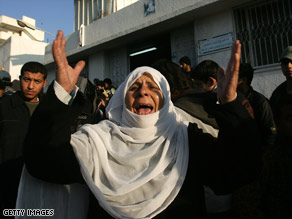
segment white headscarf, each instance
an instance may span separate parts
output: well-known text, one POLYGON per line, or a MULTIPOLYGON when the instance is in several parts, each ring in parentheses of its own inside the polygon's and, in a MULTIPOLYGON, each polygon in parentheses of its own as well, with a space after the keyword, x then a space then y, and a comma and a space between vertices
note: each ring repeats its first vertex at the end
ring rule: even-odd
POLYGON ((152 68, 148 67, 141 67, 134 70, 119 87, 109 103, 107 107, 107 116, 110 120, 105 120, 95 125, 85 125, 76 133, 71 138, 71 143, 81 167, 81 171, 87 184, 103 208, 111 215, 116 218, 152 218, 168 207, 170 203, 174 200, 182 185, 186 174, 188 163, 188 144, 187 123, 182 122, 176 113, 170 98, 170 90, 167 81, 159 72, 152 68), (131 112, 125 107, 125 96, 129 88, 140 76, 146 72, 151 74, 164 95, 164 105, 158 112, 147 115, 138 115, 131 112))

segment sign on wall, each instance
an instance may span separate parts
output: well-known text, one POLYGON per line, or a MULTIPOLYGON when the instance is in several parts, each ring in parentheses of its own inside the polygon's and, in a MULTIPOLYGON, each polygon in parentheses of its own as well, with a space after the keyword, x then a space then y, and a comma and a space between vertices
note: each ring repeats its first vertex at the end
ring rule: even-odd
POLYGON ((198 43, 198 55, 203 55, 214 52, 218 51, 232 47, 233 41, 233 35, 232 33, 228 33, 226 34, 220 35, 209 39, 199 40, 198 43))
POLYGON ((146 0, 148 1, 144 2, 144 15, 145 17, 151 14, 155 13, 155 0, 146 0))

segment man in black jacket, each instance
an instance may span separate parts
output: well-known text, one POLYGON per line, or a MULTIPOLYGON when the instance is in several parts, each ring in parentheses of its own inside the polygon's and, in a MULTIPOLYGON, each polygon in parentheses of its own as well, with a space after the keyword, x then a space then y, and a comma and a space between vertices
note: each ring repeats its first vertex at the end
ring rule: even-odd
POLYGON ((21 174, 23 165, 22 152, 22 145, 28 129, 30 118, 39 103, 40 94, 42 94, 43 89, 46 85, 47 70, 46 70, 45 66, 37 62, 29 62, 24 64, 21 70, 20 81, 21 91, 15 93, 2 99, 0 106, 0 178, 1 176, 0 185, 0 201, 1 211, 6 208, 15 208, 15 204, 19 181, 21 174))
POLYGON ((239 76, 239 80, 238 84, 237 91, 241 92, 249 102, 253 109, 255 121, 257 122, 260 132, 263 143, 264 151, 274 143, 276 136, 276 131, 275 124, 271 107, 269 101, 265 96, 258 92, 254 90, 251 84, 254 75, 254 71, 251 65, 247 63, 241 63, 240 67, 239 76))
POLYGON ((270 98, 270 101, 273 112, 278 110, 278 106, 281 98, 285 97, 287 98, 292 96, 292 46, 288 46, 283 52, 280 59, 282 72, 286 79, 286 80, 277 87, 273 92, 270 98))

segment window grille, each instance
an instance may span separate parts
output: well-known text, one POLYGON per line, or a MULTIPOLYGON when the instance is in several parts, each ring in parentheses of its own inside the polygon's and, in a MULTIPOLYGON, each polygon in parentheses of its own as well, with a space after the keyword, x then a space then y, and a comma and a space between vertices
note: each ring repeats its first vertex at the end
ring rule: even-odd
POLYGON ((233 10, 235 23, 236 37, 242 42, 242 62, 252 63, 250 64, 255 67, 260 67, 279 63, 280 56, 283 49, 292 44, 292 0, 267 0, 236 8, 233 10))

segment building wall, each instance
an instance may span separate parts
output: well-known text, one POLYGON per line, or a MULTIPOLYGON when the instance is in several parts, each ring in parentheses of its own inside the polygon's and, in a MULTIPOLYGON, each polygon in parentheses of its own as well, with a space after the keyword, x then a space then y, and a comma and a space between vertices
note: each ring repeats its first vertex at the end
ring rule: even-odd
POLYGON ((106 77, 105 74, 108 70, 107 67, 107 63, 106 56, 103 51, 98 53, 94 54, 89 57, 88 66, 89 64, 89 77, 88 77, 91 82, 93 82, 95 78, 102 80, 106 77))
MULTIPOLYGON (((128 44, 132 43, 131 37, 127 38, 127 36, 138 31, 143 31, 147 28, 161 23, 170 19, 175 15, 183 14, 187 11, 196 9, 211 2, 217 2, 217 0, 210 0, 206 1, 200 0, 193 1, 189 0, 178 1, 174 0, 156 0, 156 12, 146 17, 144 15, 144 1, 138 1, 102 19, 94 21, 89 25, 84 27, 82 34, 77 31, 66 37, 68 41, 66 49, 67 55, 73 59, 81 59, 86 56, 91 56, 96 53, 104 52, 105 56, 109 55, 112 57, 105 57, 105 59, 109 65, 107 69, 110 71, 106 73, 108 76, 117 75, 116 72, 122 72, 124 75, 128 70, 128 56, 126 49, 128 44), (120 62, 114 61, 109 61, 112 59, 117 60, 107 52, 112 50, 116 47, 123 49, 125 55, 120 62), (118 67, 123 70, 117 71, 117 63, 123 63, 124 66, 118 67), (110 62, 114 62, 116 67, 111 66, 110 62), (111 42, 116 40, 115 44, 111 43, 111 42), (120 38, 124 38, 119 41, 120 38)), ((174 45, 173 54, 178 53, 175 58, 178 62, 180 54, 190 55, 194 61, 195 57, 193 51, 195 46, 189 46, 193 44, 185 39, 184 32, 188 34, 187 38, 193 41, 193 34, 191 29, 187 28, 180 34, 179 30, 172 36, 179 39, 176 44, 181 44, 183 41, 184 48, 182 48, 178 45, 174 45)), ((51 52, 51 45, 46 48, 45 64, 49 66, 53 63, 53 58, 51 52)), ((141 34, 141 39, 145 38, 149 35, 152 34, 151 31, 145 31, 145 34, 141 34)), ((90 71, 95 68, 91 67, 97 65, 93 64, 90 64, 90 71)), ((94 74, 90 72, 89 75, 94 74)), ((89 76, 93 78, 95 76, 89 76)), ((122 79, 118 79, 119 82, 122 79)))
POLYGON ((195 51, 195 50, 194 29, 193 24, 180 28, 176 29, 172 31, 171 32, 171 51, 172 61, 178 64, 179 64, 179 60, 184 56, 188 56, 191 60, 191 66, 195 66, 197 62, 196 58, 197 59, 195 51))
POLYGON ((74 0, 75 22, 75 23, 74 27, 75 31, 79 29, 82 24, 86 26, 93 22, 106 16, 121 9, 138 1, 139 0, 74 0))
POLYGON ((270 98, 272 93, 278 85, 282 83, 285 79, 284 75, 283 75, 279 63, 279 66, 276 66, 272 68, 266 68, 256 70, 254 76, 252 83, 253 88, 264 95, 268 98, 270 98))
POLYGON ((140 0, 117 0, 117 10, 119 10, 132 4, 140 0))
POLYGON ((124 81, 129 72, 128 59, 127 49, 125 48, 117 48, 119 49, 112 50, 109 54, 109 74, 108 74, 104 76, 109 78, 113 81, 113 85, 116 87, 124 81))
POLYGON ((44 55, 45 47, 49 44, 45 43, 36 41, 24 38, 17 36, 11 36, 5 43, 0 46, 0 60, 0 66, 3 62, 4 69, 9 72, 11 76, 11 80, 18 80, 20 74, 20 70, 23 64, 29 61, 35 61, 43 63, 44 59, 44 55))
MULTIPOLYGON (((156 0, 156 6, 155 13, 145 17, 143 10, 145 1, 140 0, 110 15, 95 21, 84 27, 81 34, 77 31, 69 36, 66 49, 69 59, 74 61, 86 58, 88 61, 88 75, 91 80, 98 78, 103 79, 107 77, 111 78, 116 86, 125 78, 129 70, 129 58, 127 48, 136 40, 142 41, 158 34, 166 32, 170 34, 171 41, 170 45, 172 59, 176 64, 182 56, 186 55, 191 58, 193 66, 206 59, 211 59, 217 62, 221 66, 226 67, 230 56, 230 47, 228 48, 202 55, 198 54, 198 45, 201 40, 208 39, 224 34, 231 33, 236 40, 233 16, 233 7, 240 5, 250 0, 240 0, 236 1, 228 0, 156 0)), ((256 69, 253 84, 254 88, 262 93, 269 98, 274 88, 284 80, 279 66, 275 65, 272 68, 256 69)), ((47 46, 45 62, 48 66, 52 66, 53 61, 50 49, 47 46)))
POLYGON ((230 48, 213 52, 209 54, 203 55, 198 55, 198 43, 200 40, 209 39, 224 34, 230 33, 234 33, 233 29, 232 16, 232 12, 229 8, 228 10, 221 11, 215 14, 205 16, 195 20, 194 25, 194 30, 196 50, 197 59, 197 63, 200 63, 201 61, 210 59, 215 61, 221 66, 226 66, 229 59, 230 48))
POLYGON ((0 67, 5 67, 3 68, 7 71, 9 71, 10 63, 9 59, 10 55, 11 45, 11 39, 6 40, 4 43, 3 42, 0 46, 0 67))
MULTIPOLYGON (((229 33, 229 32, 233 34, 235 41, 236 37, 233 21, 232 8, 230 8, 212 15, 203 16, 199 18, 194 21, 194 30, 196 50, 197 59, 197 63, 200 63, 201 61, 210 59, 216 61, 220 66, 227 67, 228 62, 230 55, 230 49, 223 50, 205 55, 198 55, 198 40, 208 39, 224 34, 229 33)), ((255 74, 252 83, 253 88, 258 91, 264 95, 268 98, 270 98, 272 91, 281 83, 286 79, 282 76, 280 64, 272 67, 266 68, 255 69, 255 74)))

